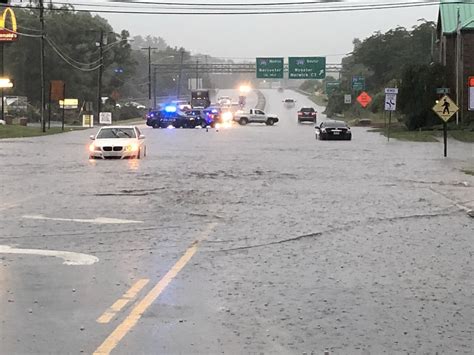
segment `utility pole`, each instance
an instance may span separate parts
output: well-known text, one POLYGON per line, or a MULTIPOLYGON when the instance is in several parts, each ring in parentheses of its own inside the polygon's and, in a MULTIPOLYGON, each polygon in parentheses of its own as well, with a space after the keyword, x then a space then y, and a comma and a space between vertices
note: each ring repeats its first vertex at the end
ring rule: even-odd
POLYGON ((457 10, 457 14, 456 35, 456 54, 455 58, 456 62, 456 103, 460 108, 459 112, 458 110, 456 113, 456 125, 459 125, 460 115, 460 111, 462 112, 462 106, 459 101, 460 97, 460 61, 460 55, 461 47, 460 49, 461 41, 460 16, 460 10, 458 6, 457 10))
POLYGON ((199 60, 196 60, 196 88, 194 89, 198 90, 199 88, 199 60))
POLYGON ((140 48, 143 50, 147 50, 148 52, 148 90, 149 106, 151 110, 152 102, 152 96, 151 98, 152 93, 151 82, 152 78, 151 73, 151 51, 154 50, 158 49, 159 48, 149 46, 145 48, 140 48))
POLYGON ((40 21, 41 27, 41 39, 40 43, 41 59, 40 64, 41 68, 40 70, 41 92, 41 117, 42 131, 46 133, 46 121, 44 116, 45 100, 45 72, 44 74, 45 68, 45 55, 44 46, 45 48, 44 41, 45 37, 44 14, 44 5, 43 0, 39 0, 40 21))
POLYGON ((98 88, 97 107, 97 111, 96 122, 99 123, 99 119, 101 110, 102 98, 102 86, 103 64, 103 49, 104 33, 103 29, 100 29, 99 34, 100 35, 99 42, 99 56, 100 54, 99 61, 98 82, 98 88))
MULTIPOLYGON (((2 59, 1 66, 1 77, 5 76, 4 75, 4 44, 2 41, 1 46, 1 61, 2 59)), ((1 120, 4 120, 4 89, 2 86, 1 93, 1 98, 2 102, 1 103, 1 120)))
POLYGON ((156 72, 157 68, 155 66, 153 69, 153 109, 156 109, 157 105, 156 98, 157 93, 156 90, 156 79, 157 75, 156 72))
POLYGON ((183 67, 184 55, 184 50, 181 50, 180 63, 178 80, 177 81, 177 100, 179 100, 181 87, 182 68, 183 67))

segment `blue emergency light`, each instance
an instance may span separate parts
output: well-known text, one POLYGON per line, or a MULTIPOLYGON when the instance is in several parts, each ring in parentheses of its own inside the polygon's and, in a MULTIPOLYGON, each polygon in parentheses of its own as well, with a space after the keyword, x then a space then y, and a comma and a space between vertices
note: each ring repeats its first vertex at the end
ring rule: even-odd
POLYGON ((174 106, 166 106, 165 108, 165 112, 169 113, 173 113, 177 111, 177 108, 174 106))

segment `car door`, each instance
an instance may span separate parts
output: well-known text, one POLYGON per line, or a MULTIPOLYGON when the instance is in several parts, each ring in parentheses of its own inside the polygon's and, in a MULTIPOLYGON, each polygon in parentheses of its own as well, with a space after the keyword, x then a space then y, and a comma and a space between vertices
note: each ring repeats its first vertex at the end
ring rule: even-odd
POLYGON ((135 127, 136 135, 139 146, 141 151, 143 152, 145 149, 145 139, 141 139, 139 138, 142 134, 138 127, 135 127))
POLYGON ((255 116, 254 121, 259 122, 265 122, 266 120, 266 116, 264 112, 260 110, 255 110, 255 116))
POLYGON ((323 128, 323 124, 325 123, 321 123, 320 125, 316 125, 315 128, 316 137, 317 135, 318 137, 321 133, 321 129, 323 128))

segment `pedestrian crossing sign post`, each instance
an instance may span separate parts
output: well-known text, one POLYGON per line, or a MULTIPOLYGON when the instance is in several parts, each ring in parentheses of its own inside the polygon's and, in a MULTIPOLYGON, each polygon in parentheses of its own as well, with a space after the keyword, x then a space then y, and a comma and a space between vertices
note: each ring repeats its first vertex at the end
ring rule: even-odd
POLYGON ((458 106, 454 103, 448 95, 444 95, 441 99, 436 102, 432 109, 439 117, 441 119, 445 122, 449 121, 450 118, 459 110, 458 106))
POLYGON ((459 110, 459 108, 454 102, 448 95, 444 95, 441 99, 436 102, 432 109, 438 116, 439 118, 443 120, 444 142, 444 157, 447 157, 447 123, 452 116, 456 114, 459 110))

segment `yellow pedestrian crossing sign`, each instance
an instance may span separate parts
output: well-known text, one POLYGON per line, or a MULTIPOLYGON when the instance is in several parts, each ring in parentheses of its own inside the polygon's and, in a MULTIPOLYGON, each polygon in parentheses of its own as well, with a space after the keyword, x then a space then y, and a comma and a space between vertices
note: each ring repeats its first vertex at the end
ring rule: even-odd
POLYGON ((432 108, 435 113, 444 121, 446 122, 459 110, 458 106, 454 103, 448 95, 444 95, 440 100, 439 99, 433 108, 432 108))

